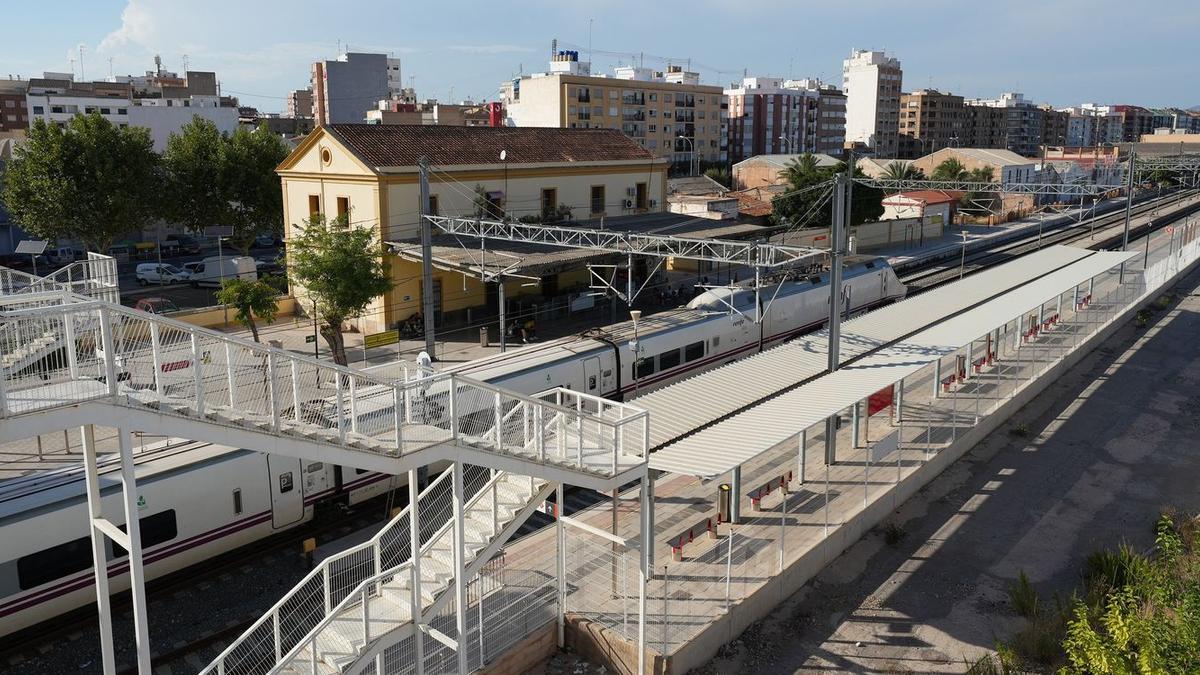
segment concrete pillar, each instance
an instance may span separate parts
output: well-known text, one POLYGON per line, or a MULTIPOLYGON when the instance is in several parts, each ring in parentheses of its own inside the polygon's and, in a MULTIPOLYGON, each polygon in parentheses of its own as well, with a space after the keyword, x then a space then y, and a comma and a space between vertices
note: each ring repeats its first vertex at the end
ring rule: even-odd
POLYGON ((97 519, 103 518, 98 476, 94 429, 91 425, 81 427, 81 434, 85 463, 86 488, 89 519, 89 530, 92 546, 95 579, 99 617, 102 664, 103 675, 114 675, 116 671, 107 568, 107 558, 105 548, 105 535, 94 526, 97 519))
POLYGON ((895 422, 898 423, 903 420, 903 407, 904 385, 904 380, 902 377, 895 385, 895 413, 895 422))
POLYGON ((140 675, 151 675, 150 642, 149 637, 145 582, 140 534, 137 491, 130 430, 123 428, 118 428, 121 470, 122 493, 124 502, 126 529, 129 540, 129 567, 134 619, 135 639, 137 650, 138 671, 140 675))
POLYGON ((852 407, 852 447, 855 448, 861 447, 860 434, 861 416, 860 412, 861 406, 861 401, 856 401, 852 407))
POLYGON ((939 398, 941 382, 941 358, 939 357, 934 363, 934 376, 932 386, 932 398, 936 399, 939 398))

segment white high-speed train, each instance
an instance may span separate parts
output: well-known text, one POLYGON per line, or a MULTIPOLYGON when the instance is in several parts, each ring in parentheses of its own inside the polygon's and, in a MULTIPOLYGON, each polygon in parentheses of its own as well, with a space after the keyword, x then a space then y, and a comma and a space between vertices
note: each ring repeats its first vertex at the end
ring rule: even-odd
MULTIPOLYGON (((828 271, 761 290, 761 303, 770 302, 763 322, 755 323, 755 293, 748 289, 715 289, 699 295, 684 308, 662 312, 638 322, 636 356, 632 350, 633 323, 625 322, 462 364, 449 370, 528 395, 559 386, 620 400, 741 357, 821 326, 828 318, 828 271)), ((178 440, 143 451, 136 459, 146 576, 151 580, 311 520, 316 505, 347 500, 351 504, 408 484, 405 476, 394 477, 263 453, 178 440)), ((82 467, 32 475, 0 482, 0 578, 0 637, 95 602, 82 467)), ((845 263, 842 293, 848 315, 902 298, 906 290, 884 258, 854 258, 845 263)), ((102 487, 105 512, 118 522, 122 507, 116 466, 103 467, 102 487)), ((110 591, 128 589, 127 559, 109 545, 110 591)))
MULTIPOLYGON (((747 288, 709 290, 695 297, 685 308, 663 312, 641 319, 636 330, 636 355, 634 349, 635 328, 632 321, 520 348, 445 369, 527 395, 558 386, 619 401, 658 388, 700 371, 729 362, 822 326, 829 320, 829 271, 762 288, 758 296, 765 309, 763 322, 755 322, 755 292, 747 288)), ((842 295, 846 314, 858 313, 903 298, 907 290, 885 259, 855 256, 844 265, 842 295)))
MULTIPOLYGON (((311 521, 319 504, 337 502, 354 504, 407 484, 406 478, 205 443, 178 440, 151 444, 135 455, 139 516, 146 578, 157 578, 311 521)), ((0 637, 96 602, 83 466, 79 466, 8 479, 0 483, 0 604, 0 637)), ((117 462, 110 460, 99 465, 103 508, 107 517, 123 526, 123 503, 117 462)), ((128 557, 107 540, 109 584, 112 594, 129 588, 128 557)))

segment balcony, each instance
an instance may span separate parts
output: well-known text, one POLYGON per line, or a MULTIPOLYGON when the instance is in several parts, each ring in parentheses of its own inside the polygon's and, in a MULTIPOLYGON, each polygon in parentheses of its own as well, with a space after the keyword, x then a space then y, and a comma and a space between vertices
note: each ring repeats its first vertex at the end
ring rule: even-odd
POLYGON ((645 93, 637 93, 639 94, 625 95, 622 96, 622 103, 628 105, 645 105, 645 93))
POLYGON ((622 117, 623 121, 643 121, 646 119, 646 115, 645 111, 639 111, 635 112, 625 112, 622 117))
POLYGON ((580 92, 577 96, 576 100, 580 103, 590 103, 591 99, 589 92, 580 92))

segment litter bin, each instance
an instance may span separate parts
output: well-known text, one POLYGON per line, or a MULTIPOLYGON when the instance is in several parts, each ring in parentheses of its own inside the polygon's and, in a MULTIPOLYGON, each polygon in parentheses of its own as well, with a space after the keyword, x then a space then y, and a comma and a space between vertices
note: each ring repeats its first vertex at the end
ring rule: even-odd
POLYGON ((489 346, 489 333, 488 329, 485 325, 484 327, 480 327, 480 346, 485 348, 489 346))
POLYGON ((719 521, 723 523, 729 523, 731 518, 731 500, 732 490, 730 485, 726 483, 722 483, 719 487, 718 502, 718 507, 719 521))

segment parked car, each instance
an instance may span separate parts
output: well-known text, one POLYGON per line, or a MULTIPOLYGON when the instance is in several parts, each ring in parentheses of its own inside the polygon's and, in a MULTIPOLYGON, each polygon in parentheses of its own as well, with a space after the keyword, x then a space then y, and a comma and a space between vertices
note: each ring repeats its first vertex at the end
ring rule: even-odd
POLYGON ((138 300, 134 305, 134 309, 155 314, 163 314, 178 311, 179 307, 174 302, 169 299, 161 297, 146 297, 138 300))
POLYGON ((279 239, 275 235, 267 234, 262 234, 257 236, 256 236, 252 245, 253 247, 264 248, 270 248, 275 246, 279 243, 279 239))
POLYGON ((194 289, 202 285, 220 286, 224 280, 238 278, 252 282, 258 278, 257 268, 254 259, 248 256, 213 256, 193 265, 189 282, 194 289))
POLYGON ((151 283, 160 284, 174 283, 187 281, 192 277, 190 273, 173 265, 161 263, 142 263, 137 265, 136 276, 138 283, 144 286, 151 283))
POLYGON ((201 253, 201 245, 197 239, 188 235, 173 235, 163 242, 164 250, 169 248, 174 249, 181 253, 196 254, 201 253))
POLYGON ((274 257, 261 257, 254 260, 259 278, 268 275, 274 275, 282 272, 282 265, 279 259, 274 257))
POLYGON ((47 249, 44 255, 52 263, 58 265, 64 265, 79 260, 87 259, 87 255, 85 251, 72 247, 59 247, 52 249, 47 249))

